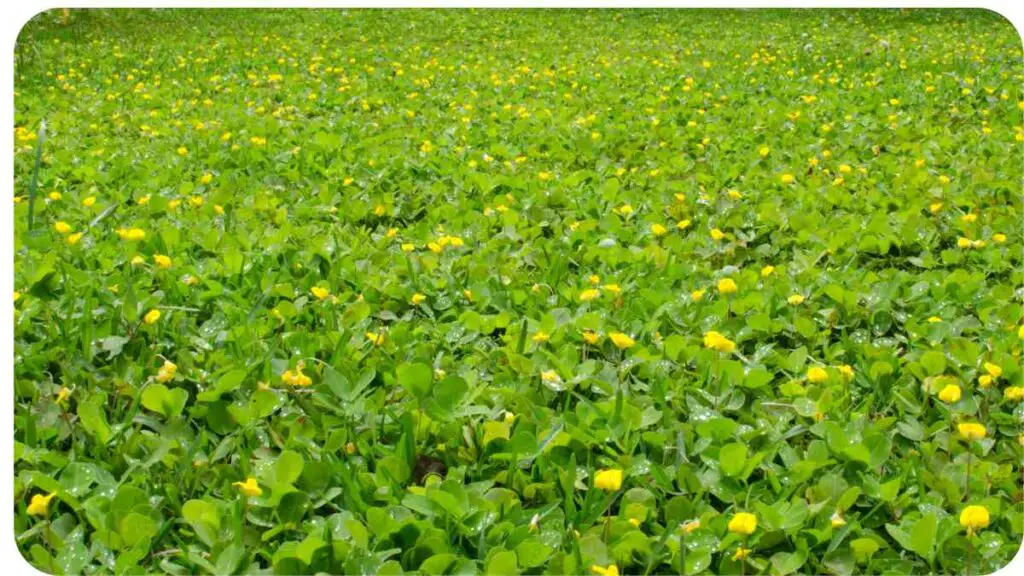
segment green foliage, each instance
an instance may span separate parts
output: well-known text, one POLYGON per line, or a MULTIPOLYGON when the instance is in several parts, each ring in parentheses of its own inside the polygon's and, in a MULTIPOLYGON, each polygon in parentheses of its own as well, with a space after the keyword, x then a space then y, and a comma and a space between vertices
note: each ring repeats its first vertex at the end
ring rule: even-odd
POLYGON ((1022 169, 1021 39, 1007 22, 987 11, 348 10, 73 10, 42 13, 23 30, 15 53, 14 521, 18 547, 31 564, 50 573, 586 574, 612 566, 622 574, 989 573, 1009 563, 1024 536, 1021 403, 1022 169), (27 223, 38 127, 46 121, 32 231, 27 223), (990 523, 969 532, 959 518, 968 503, 986 507, 990 523), (735 512, 754 513, 758 526, 749 536, 728 531, 735 512), (966 440, 957 426, 984 424, 985 438, 966 440), (960 387, 958 400, 939 399, 949 386, 960 387))

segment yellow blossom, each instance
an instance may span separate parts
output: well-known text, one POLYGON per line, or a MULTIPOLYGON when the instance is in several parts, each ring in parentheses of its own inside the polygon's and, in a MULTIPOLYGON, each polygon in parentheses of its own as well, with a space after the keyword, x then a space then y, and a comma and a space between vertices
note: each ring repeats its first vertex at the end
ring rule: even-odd
POLYGON ((1024 387, 1016 386, 1011 386, 1004 389, 1004 399, 1011 401, 1018 401, 1024 399, 1024 387))
POLYGON ((853 367, 847 364, 845 364, 838 367, 838 369, 842 376, 847 379, 852 379, 854 375, 854 371, 853 367))
POLYGON ((988 527, 990 520, 989 511, 985 506, 977 505, 969 505, 964 508, 961 513, 959 519, 960 525, 967 529, 968 535, 972 535, 979 530, 988 527))
POLYGON ((940 400, 946 403, 954 403, 960 400, 961 396, 961 388, 955 384, 949 384, 940 390, 938 397, 940 400))
POLYGON ((676 228, 680 230, 683 230, 687 228, 691 225, 691 220, 689 219, 685 219, 680 221, 676 224, 676 228))
POLYGON ((1001 367, 993 363, 985 362, 983 366, 988 374, 997 379, 1001 376, 1003 371, 1001 367))
POLYGON ((790 184, 794 182, 795 178, 793 174, 789 173, 785 173, 780 176, 780 182, 783 184, 790 184))
POLYGON ((655 236, 659 236, 663 235, 667 232, 667 228, 661 224, 657 223, 651 224, 651 231, 655 236))
POLYGON ((983 374, 978 377, 978 383, 981 388, 988 388, 993 382, 992 376, 987 374, 983 374))
POLYGON ((607 567, 602 567, 595 564, 590 567, 591 572, 600 576, 618 576, 620 574, 616 565, 612 564, 607 567))
POLYGON ((717 287, 718 291, 722 294, 729 294, 736 293, 738 289, 737 285, 733 279, 729 278, 724 278, 718 281, 717 287))
POLYGON ((73 229, 70 225, 63 221, 57 221, 54 225, 54 229, 60 234, 66 234, 70 233, 73 229))
POLYGON ((771 275, 775 272, 775 267, 771 265, 767 265, 762 268, 760 273, 761 277, 765 278, 771 275))
POLYGON ((705 348, 713 349, 720 352, 731 353, 736 350, 736 344, 717 331, 710 331, 704 334, 703 340, 705 348))
POLYGON ((722 240, 726 236, 721 230, 717 228, 713 228, 710 233, 713 240, 718 241, 722 240))
POLYGON ((609 332, 609 337, 615 346, 621 350, 624 350, 633 347, 635 344, 635 340, 626 334, 619 332, 609 332))
POLYGON ((802 294, 794 294, 789 296, 787 300, 790 305, 798 305, 804 302, 805 298, 802 294))
POLYGON ((830 521, 832 528, 838 528, 842 526, 847 524, 847 523, 843 516, 837 511, 832 514, 830 521))
POLYGON ((746 548, 738 547, 732 558, 733 561, 740 561, 744 560, 748 557, 751 550, 746 548))
POLYGON ((379 346, 383 344, 385 340, 384 332, 366 332, 365 335, 368 340, 375 346, 379 346))
POLYGON ((74 233, 67 236, 66 240, 69 245, 74 245, 78 243, 81 239, 84 234, 80 232, 78 233, 74 233))
POLYGON ((958 432, 963 439, 970 441, 970 440, 981 439, 985 437, 987 432, 986 428, 981 423, 960 423, 958 426, 958 432))
POLYGON ((592 345, 597 344, 600 338, 599 334, 593 331, 587 330, 582 332, 582 336, 585 342, 592 345))
POLYGON ((532 341, 536 343, 542 343, 546 342, 550 339, 550 335, 547 333, 542 331, 538 331, 532 336, 532 341))
POLYGON ((158 254, 154 254, 153 259, 155 264, 162 269, 168 269, 172 267, 172 259, 165 255, 158 254))
POLYGON ((828 372, 824 368, 817 366, 813 366, 807 370, 806 378, 813 383, 821 383, 827 381, 829 377, 828 372))
POLYGON ((695 519, 684 522, 680 524, 680 530, 685 534, 689 534, 701 527, 701 523, 699 519, 695 519))
POLYGON ((738 512, 730 520, 728 524, 728 532, 746 536, 753 534, 757 527, 757 519, 754 514, 746 512, 738 512))
POLYGON ((703 297, 706 291, 702 289, 698 289, 691 292, 690 296, 693 301, 700 301, 703 297))
POLYGON ((49 512, 50 501, 56 496, 56 493, 50 493, 46 495, 37 494, 32 497, 28 506, 27 509, 28 514, 35 516, 47 516, 49 512))
POLYGON ((160 310, 156 309, 151 309, 144 317, 144 322, 149 325, 155 324, 159 320, 161 316, 160 310))
POLYGON ((322 301, 326 299, 330 296, 330 291, 326 288, 318 286, 315 286, 310 289, 310 291, 318 300, 322 301))
POLYGON ((248 497, 257 497, 262 495, 263 493, 262 489, 258 486, 257 479, 250 477, 243 482, 234 482, 232 485, 240 490, 241 493, 248 497))
POLYGON ((624 474, 621 469, 605 469, 597 472, 594 479, 594 485, 597 489, 608 492, 613 492, 619 490, 623 482, 624 474))
POLYGON ((200 178, 200 182, 205 185, 210 183, 213 179, 213 174, 208 172, 204 173, 202 177, 200 178))
POLYGON ((411 298, 411 304, 416 305, 420 304, 425 301, 426 301, 427 297, 421 293, 414 293, 411 298))

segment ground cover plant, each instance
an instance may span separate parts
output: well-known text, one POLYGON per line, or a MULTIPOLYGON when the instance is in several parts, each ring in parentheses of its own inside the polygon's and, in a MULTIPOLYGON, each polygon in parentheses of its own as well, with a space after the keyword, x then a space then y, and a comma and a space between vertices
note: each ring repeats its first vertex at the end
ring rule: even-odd
POLYGON ((33 566, 52 573, 668 574, 673 573, 988 573, 1010 562, 1024 533, 1021 304, 1022 50, 1018 33, 997 14, 981 11, 288 10, 72 11, 42 13, 24 28, 15 51, 14 521, 18 547, 33 566))

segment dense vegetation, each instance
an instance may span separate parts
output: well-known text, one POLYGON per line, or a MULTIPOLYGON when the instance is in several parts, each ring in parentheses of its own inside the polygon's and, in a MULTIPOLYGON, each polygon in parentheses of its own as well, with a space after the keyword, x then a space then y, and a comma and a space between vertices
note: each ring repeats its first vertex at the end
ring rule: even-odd
POLYGON ((986 573, 1008 564, 1024 535, 1022 387, 1022 52, 1019 34, 998 15, 980 11, 157 10, 44 12, 25 27, 15 52, 15 528, 19 549, 40 570, 57 573, 599 573, 986 573))

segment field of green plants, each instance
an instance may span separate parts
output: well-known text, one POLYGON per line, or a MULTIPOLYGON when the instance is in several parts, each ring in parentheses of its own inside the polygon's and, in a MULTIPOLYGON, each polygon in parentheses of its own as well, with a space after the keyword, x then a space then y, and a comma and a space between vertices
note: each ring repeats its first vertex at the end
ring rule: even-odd
POLYGON ((395 10, 51 10, 26 25, 15 50, 14 203, 14 522, 18 548, 32 565, 49 573, 382 574, 985 574, 1009 564, 1024 538, 1024 440, 1022 212, 1024 105, 1021 38, 1005 19, 985 11, 395 10))

